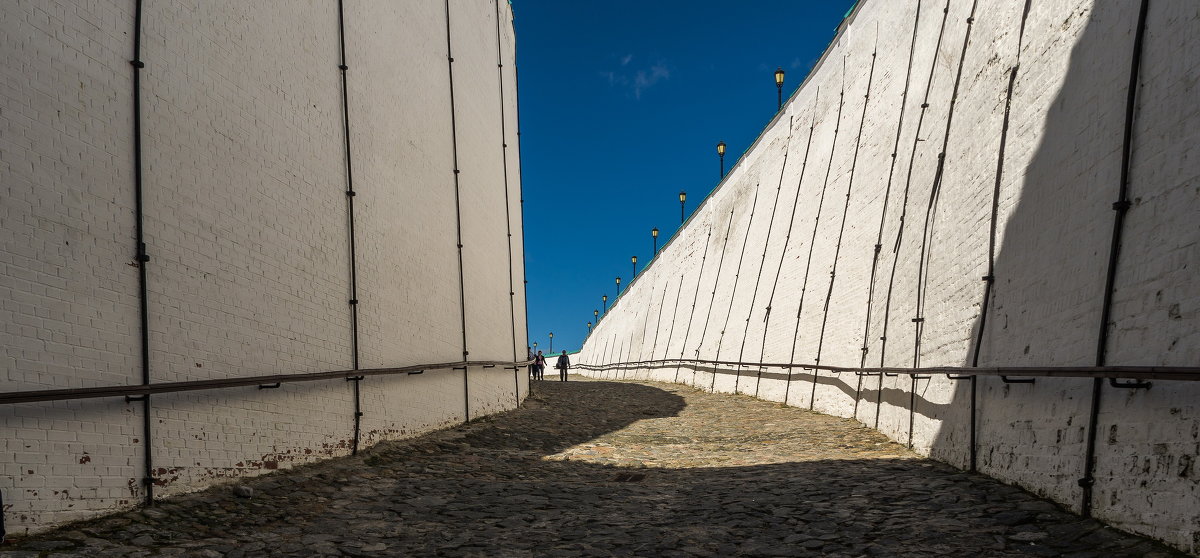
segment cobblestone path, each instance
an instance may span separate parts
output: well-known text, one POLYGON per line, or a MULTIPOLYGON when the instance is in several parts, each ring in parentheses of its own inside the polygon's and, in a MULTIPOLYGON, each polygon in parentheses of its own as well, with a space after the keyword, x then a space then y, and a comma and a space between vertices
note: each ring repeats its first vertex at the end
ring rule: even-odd
POLYGON ((174 499, 151 508, 79 524, 20 543, 0 556, 193 556, 198 557, 305 556, 956 556, 1176 556, 1163 547, 1070 514, 1019 489, 923 459, 857 423, 740 396, 710 394, 675 385, 625 382, 538 382, 524 408, 407 441, 382 444, 356 457, 337 459, 244 481, 253 497, 239 497, 227 486, 174 499))

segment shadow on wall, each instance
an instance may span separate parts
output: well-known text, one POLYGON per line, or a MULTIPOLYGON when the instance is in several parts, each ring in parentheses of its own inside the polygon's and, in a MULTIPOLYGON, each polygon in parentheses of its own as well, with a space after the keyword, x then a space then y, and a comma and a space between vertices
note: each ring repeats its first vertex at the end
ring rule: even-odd
MULTIPOLYGON (((1087 17, 1073 49, 1059 90, 1038 91, 1039 67, 1020 68, 1013 96, 1001 188, 993 288, 981 342, 979 366, 1095 366, 1116 201, 1119 194, 1126 101, 1139 2, 1095 2, 1089 12, 1058 10, 1066 21, 1046 21, 1039 25, 1073 27, 1072 18, 1087 17), (1019 192, 1015 204, 1004 201, 1019 192)), ((1084 475, 1092 380, 1039 378, 1032 384, 1005 384, 998 378, 978 379, 979 469, 1000 478, 1021 483, 1078 511, 1083 494, 1077 482, 1084 475)), ((930 455, 960 464, 969 446, 967 425, 957 419, 944 425, 931 442, 930 455)), ((1176 84, 1187 64, 1158 64, 1153 84, 1176 84)), ((1117 289, 1123 275, 1143 264, 1134 251, 1122 250, 1117 266, 1117 289)), ((1118 396, 1137 404, 1142 392, 1113 389, 1104 384, 1101 409, 1118 396)), ((965 408, 971 401, 970 382, 956 382, 952 407, 965 408)), ((1097 475, 1096 484, 1115 494, 1137 486, 1097 475)), ((1139 518, 1127 514, 1112 519, 1125 528, 1146 532, 1139 518)), ((1136 448, 1099 447, 1098 453, 1127 452, 1116 459, 1138 461, 1136 448)), ((978 317, 973 325, 971 346, 962 363, 970 367, 981 323, 978 317)), ((1131 195, 1168 186, 1163 183, 1138 185, 1131 184, 1131 195)), ((1026 45, 1022 55, 1035 56, 1044 45, 1026 45)), ((1113 336, 1121 317, 1114 314, 1108 326, 1113 336)), ((1136 150, 1139 139, 1135 120, 1133 143, 1136 150)), ((1108 365, 1154 363, 1109 361, 1108 365)), ((1149 530, 1164 537, 1160 523, 1149 530)), ((1153 422, 1152 412, 1135 420, 1153 422)), ((990 194, 993 184, 978 184, 990 194)), ((922 415, 941 418, 918 407, 922 415)), ((1136 206, 1129 218, 1138 219, 1136 206)))
MULTIPOLYGON (((989 300, 983 300, 982 266, 969 277, 930 283, 928 297, 935 304, 949 294, 938 288, 976 289, 987 310, 986 324, 975 318, 965 354, 951 356, 969 367, 978 343, 981 366, 1095 366, 1110 247, 1121 177, 1122 145, 1130 69, 1140 2, 1074 2, 1076 9, 1041 0, 1034 0, 1012 99, 1000 190, 993 289, 989 300), (1056 55, 1070 45, 1070 57, 1061 68, 1056 55), (1061 75, 1058 87, 1043 85, 1061 75)), ((1151 535, 1196 552, 1200 547, 1194 516, 1198 488, 1191 473, 1196 454, 1195 385, 1159 383, 1150 391, 1116 389, 1102 385, 1093 513, 1126 529, 1151 535)), ((1080 512, 1092 389, 1090 378, 1039 378, 1032 384, 1005 384, 998 377, 977 379, 978 469, 1007 482, 1016 482, 1080 512)), ((1157 345, 1167 327, 1168 312, 1136 301, 1155 299, 1155 277, 1145 270, 1157 266, 1175 274, 1190 261, 1178 257, 1164 265, 1160 254, 1142 247, 1155 245, 1155 235, 1186 246, 1196 229, 1160 194, 1186 181, 1195 167, 1184 155, 1154 166, 1157 173, 1139 169, 1137 153, 1173 152, 1171 124, 1159 117, 1134 123, 1131 208, 1116 274, 1117 302, 1131 307, 1113 314, 1108 328, 1122 355, 1109 359, 1108 365, 1188 364, 1157 345), (1128 331, 1135 320, 1157 344, 1129 351, 1139 337, 1128 331), (1142 197, 1158 205, 1137 205, 1142 197)), ((971 381, 921 380, 910 403, 907 375, 898 379, 864 378, 858 405, 898 409, 886 431, 900 439, 916 431, 914 444, 938 459, 966 468, 970 451, 971 381), (916 409, 915 428, 907 425, 909 409, 916 409)), ((1172 105, 1186 105, 1194 64, 1168 61, 1190 51, 1185 31, 1196 28, 1194 10, 1164 1, 1151 1, 1142 75, 1147 110, 1166 97, 1172 105)), ((651 368, 708 390, 712 373, 737 374, 732 367, 685 366, 675 374, 669 364, 609 370, 613 377, 638 377, 636 370, 651 368)), ((792 404, 805 405, 813 375, 800 372, 742 370, 763 380, 791 379, 792 404)), ((946 188, 978 188, 979 227, 989 228, 993 181, 985 178, 978 183, 947 183, 946 188)), ((847 373, 820 374, 816 380, 854 398, 857 377, 847 373)), ((932 328, 939 327, 934 312, 924 338, 927 353, 935 350, 932 328)), ((1000 94, 996 110, 1003 111, 1007 80, 994 85, 1000 94)), ((989 251, 986 241, 972 248, 981 262, 989 251)), ((855 415, 868 424, 880 414, 872 410, 855 415)), ((951 140, 970 132, 956 122, 951 140)), ((1194 280, 1185 278, 1180 290, 1195 289, 1194 280)), ((998 152, 979 159, 995 166, 998 152)), ((1014 52, 996 52, 1011 65, 1014 52)), ((944 235, 934 243, 954 243, 944 235)))

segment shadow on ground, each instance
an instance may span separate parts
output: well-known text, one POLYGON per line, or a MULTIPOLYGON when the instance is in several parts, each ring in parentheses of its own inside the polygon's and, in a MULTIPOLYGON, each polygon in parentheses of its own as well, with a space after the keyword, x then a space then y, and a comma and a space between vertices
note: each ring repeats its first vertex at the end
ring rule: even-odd
MULTIPOLYGON (((173 499, 154 507, 79 524, 23 542, 19 550, 48 551, 47 556, 547 556, 899 556, 903 555, 988 556, 1173 556, 1155 544, 1076 517, 1021 490, 934 462, 905 456, 887 459, 829 459, 745 466, 688 468, 618 467, 587 461, 561 460, 563 450, 599 439, 620 442, 620 431, 649 418, 668 431, 686 408, 693 426, 684 442, 671 435, 670 444, 707 444, 724 454, 753 455, 764 442, 753 421, 779 421, 802 411, 744 397, 705 393, 679 386, 589 381, 536 383, 524 408, 406 441, 383 443, 356 457, 341 458, 244 481, 255 492, 252 498, 238 498, 226 487, 173 499)), ((882 436, 843 419, 808 414, 806 420, 831 422, 830 433, 854 428, 850 441, 882 436)), ((643 449, 677 447, 646 438, 642 427, 632 439, 643 449)), ((843 455, 848 443, 829 441, 830 455, 843 455)))

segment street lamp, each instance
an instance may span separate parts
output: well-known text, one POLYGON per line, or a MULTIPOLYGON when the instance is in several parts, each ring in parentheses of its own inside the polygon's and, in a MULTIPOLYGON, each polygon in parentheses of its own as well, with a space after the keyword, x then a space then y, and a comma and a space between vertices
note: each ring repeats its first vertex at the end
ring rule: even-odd
POLYGON ((615 278, 616 286, 616 290, 617 296, 619 296, 621 279, 619 276, 615 278))
POLYGON ((636 255, 631 257, 631 260, 633 268, 633 272, 632 277, 636 278, 636 273, 637 275, 636 269, 637 257, 636 255))
POLYGON ((686 192, 681 190, 679 193, 679 199, 681 206, 681 226, 685 221, 685 208, 686 192))
MULTIPOLYGON (((598 324, 598 321, 599 311, 594 309, 593 314, 594 314, 594 318, 598 324)), ((606 298, 605 296, 605 300, 606 302, 606 298)))
POLYGON ((781 68, 777 68, 774 74, 775 81, 777 88, 777 96, 778 98, 777 111, 781 109, 782 103, 782 87, 783 85, 785 72, 781 68))
POLYGON ((720 177, 723 178, 724 177, 724 173, 723 158, 725 154, 726 150, 726 146, 725 142, 721 141, 717 145, 717 152, 719 156, 720 162, 720 177))
POLYGON ((588 321, 590 322, 587 322, 588 332, 589 336, 590 335, 592 327, 592 322, 588 321))
POLYGON ((659 230, 656 227, 651 230, 651 234, 653 238, 653 244, 652 257, 657 254, 657 239, 659 234, 659 230))
MULTIPOLYGON (((606 294, 602 296, 602 301, 604 313, 606 314, 607 310, 607 296, 606 294)), ((618 280, 618 285, 619 283, 619 278, 618 280)))
POLYGON ((550 346, 549 351, 552 355, 553 353, 553 339, 554 335, 551 331, 549 334, 550 346))
POLYGON ((533 344, 534 351, 535 353, 537 352, 538 344, 539 343, 535 342, 533 344))

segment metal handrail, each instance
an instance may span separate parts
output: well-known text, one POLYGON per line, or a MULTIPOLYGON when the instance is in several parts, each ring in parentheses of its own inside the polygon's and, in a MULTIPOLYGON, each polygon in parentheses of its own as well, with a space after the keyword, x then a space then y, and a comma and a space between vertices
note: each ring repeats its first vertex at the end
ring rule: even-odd
POLYGON ((659 359, 652 360, 602 364, 577 364, 572 367, 593 370, 604 370, 621 367, 660 365, 693 365, 702 364, 720 366, 754 366, 787 369, 796 368, 837 372, 880 373, 913 375, 934 374, 958 374, 972 376, 1070 377, 1087 378, 1122 378, 1148 380, 1200 381, 1200 367, 1132 366, 1054 366, 1032 367, 952 367, 946 366, 913 368, 879 367, 871 368, 822 365, 807 363, 785 363, 751 362, 692 359, 659 359))
POLYGON ((239 387, 353 378, 368 376, 421 373, 427 370, 445 369, 450 370, 473 366, 492 367, 502 365, 507 368, 519 368, 533 361, 512 362, 504 361, 460 361, 454 362, 412 365, 403 367, 333 371, 310 373, 266 375, 232 378, 155 383, 144 385, 110 386, 9 392, 0 392, 0 404, 7 404, 85 399, 108 397, 138 397, 150 394, 170 393, 239 387))

